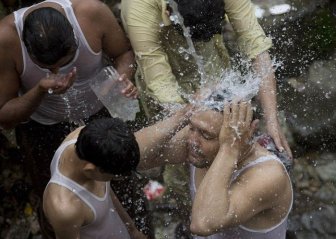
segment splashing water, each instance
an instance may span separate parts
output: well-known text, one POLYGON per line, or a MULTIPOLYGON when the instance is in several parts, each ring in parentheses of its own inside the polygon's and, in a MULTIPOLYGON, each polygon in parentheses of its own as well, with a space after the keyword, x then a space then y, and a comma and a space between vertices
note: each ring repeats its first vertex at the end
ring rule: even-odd
POLYGON ((201 80, 201 85, 205 83, 206 81, 206 76, 203 62, 202 57, 197 54, 190 34, 190 29, 184 25, 184 20, 180 13, 179 14, 177 3, 173 0, 168 0, 168 3, 172 10, 172 15, 170 16, 170 20, 176 24, 178 24, 182 27, 184 38, 185 36, 188 45, 188 49, 184 49, 181 47, 179 48, 179 52, 182 53, 184 52, 184 57, 187 61, 189 58, 189 53, 195 59, 198 69, 198 73, 200 74, 201 80))
MULTIPOLYGON (((251 72, 243 75, 238 71, 230 70, 225 70, 218 79, 214 79, 210 76, 206 76, 202 57, 197 54, 190 34, 190 29, 184 25, 184 20, 180 13, 179 14, 177 3, 173 0, 167 0, 172 10, 172 14, 169 19, 176 24, 178 24, 182 27, 184 36, 185 37, 189 48, 187 49, 179 46, 178 52, 185 55, 187 59, 190 54, 195 59, 201 79, 200 83, 201 87, 200 96, 196 99, 190 95, 182 95, 192 103, 199 106, 222 110, 225 103, 229 102, 236 99, 241 100, 248 101, 258 93, 259 87, 260 79, 251 72)), ((171 111, 175 111, 181 107, 177 105, 166 105, 168 104, 162 106, 171 111)))
POLYGON ((259 90, 260 78, 251 72, 244 75, 237 71, 229 70, 223 72, 220 78, 207 88, 201 88, 200 95, 202 96, 196 100, 191 100, 192 103, 201 107, 204 107, 219 110, 219 111, 223 110, 225 104, 234 100, 241 101, 247 101, 251 100, 255 96, 256 96, 259 90))

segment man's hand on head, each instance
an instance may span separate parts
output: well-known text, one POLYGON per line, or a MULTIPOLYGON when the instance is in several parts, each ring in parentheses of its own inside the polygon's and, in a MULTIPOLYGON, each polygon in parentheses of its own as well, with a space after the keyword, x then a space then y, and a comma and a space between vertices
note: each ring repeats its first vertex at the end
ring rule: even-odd
POLYGON ((121 92, 123 95, 129 98, 133 98, 134 99, 138 98, 138 91, 135 85, 129 80, 125 74, 122 74, 118 80, 124 84, 125 85, 121 92))
POLYGON ((258 120, 252 122, 253 112, 252 107, 250 102, 232 102, 231 104, 225 105, 223 115, 223 122, 219 137, 220 145, 227 145, 230 147, 237 149, 240 153, 245 152, 247 147, 248 149, 251 145, 252 136, 257 126, 258 120))

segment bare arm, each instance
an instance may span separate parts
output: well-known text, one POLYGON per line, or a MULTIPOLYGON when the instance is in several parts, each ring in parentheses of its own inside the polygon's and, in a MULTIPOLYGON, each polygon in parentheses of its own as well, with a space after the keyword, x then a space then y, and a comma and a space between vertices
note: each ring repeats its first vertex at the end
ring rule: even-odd
POLYGON ((273 139, 278 149, 278 150, 282 151, 284 148, 291 158, 292 157, 292 153, 285 137, 283 134, 279 125, 277 116, 276 83, 275 77, 271 61, 269 54, 267 52, 263 52, 256 57, 253 61, 253 67, 257 75, 261 77, 261 83, 259 92, 258 96, 264 113, 264 117, 266 124, 267 130, 270 135, 273 139))
MULTIPOLYGON (((20 85, 19 80, 14 72, 8 72, 8 70, 4 70, 0 68, 0 126, 7 128, 14 128, 18 124, 23 121, 27 120, 34 112, 38 107, 46 95, 49 88, 54 89, 54 94, 58 94, 62 93, 69 88, 68 82, 73 80, 69 79, 74 77, 73 73, 69 73, 66 77, 66 83, 44 78, 35 86, 24 94, 20 96, 18 94, 20 85)), ((1 65, 1 59, 0 62, 1 65)))
POLYGON ((145 128, 135 133, 137 141, 139 144, 140 150, 140 154, 141 158, 138 167, 139 170, 145 170, 162 165, 166 163, 182 163, 185 159, 185 144, 186 128, 185 127, 188 122, 191 115, 190 108, 188 105, 174 115, 151 126, 145 128))
POLYGON ((83 206, 81 202, 76 196, 70 195, 70 192, 64 191, 55 190, 56 188, 60 188, 61 186, 51 184, 47 188, 44 194, 43 199, 43 209, 45 214, 55 233, 57 239, 80 239, 80 227, 84 225, 85 221, 83 213, 83 206), (65 194, 70 196, 74 200, 63 200, 66 198, 63 197, 65 194))
POLYGON ((103 51, 107 54, 112 61, 119 74, 121 75, 125 74, 127 79, 132 79, 134 75, 135 71, 135 64, 134 55, 130 43, 115 17, 107 5, 98 1, 94 5, 90 4, 89 8, 91 9, 91 16, 96 28, 99 33, 103 51))

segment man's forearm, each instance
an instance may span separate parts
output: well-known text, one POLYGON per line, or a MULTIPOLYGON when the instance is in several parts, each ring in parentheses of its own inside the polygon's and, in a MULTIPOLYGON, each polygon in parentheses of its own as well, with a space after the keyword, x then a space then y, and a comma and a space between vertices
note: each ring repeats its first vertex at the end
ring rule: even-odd
POLYGON ((230 198, 229 194, 231 179, 233 172, 236 168, 239 153, 236 149, 231 147, 231 145, 226 144, 221 146, 217 155, 202 181, 197 191, 192 210, 192 224, 191 228, 194 233, 202 235, 207 235, 211 234, 222 227, 232 224, 234 220, 234 215, 230 206, 230 198))
POLYGON ((1 108, 0 113, 0 125, 4 128, 8 129, 13 128, 18 124, 23 121, 27 120, 30 116, 37 108, 40 104, 46 93, 41 90, 38 85, 33 88, 23 95, 15 98, 9 101, 1 108))
POLYGON ((145 170, 152 167, 157 163, 156 161, 160 160, 160 155, 164 149, 168 146, 168 142, 176 135, 176 133, 186 126, 189 116, 189 107, 187 106, 170 117, 151 126, 143 129, 137 132, 136 135, 137 140, 139 143, 141 158, 138 168, 140 170, 145 170))
POLYGON ((118 72, 120 75, 125 74, 126 76, 129 80, 132 80, 136 70, 136 66, 134 58, 134 55, 131 49, 121 55, 115 59, 115 67, 118 72))
POLYGON ((261 79, 260 87, 258 96, 259 98, 262 109, 263 109, 264 117, 267 123, 272 122, 276 122, 277 118, 277 111, 276 88, 276 82, 274 73, 270 57, 268 53, 264 52, 257 56, 257 57, 253 62, 253 67, 256 73, 261 79))

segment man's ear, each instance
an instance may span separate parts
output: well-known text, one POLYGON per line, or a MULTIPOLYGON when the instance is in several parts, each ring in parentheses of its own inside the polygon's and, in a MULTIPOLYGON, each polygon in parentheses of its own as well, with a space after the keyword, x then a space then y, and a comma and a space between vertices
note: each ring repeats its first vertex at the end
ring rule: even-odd
POLYGON ((89 162, 85 162, 87 163, 85 164, 83 169, 87 171, 97 170, 96 169, 97 167, 93 164, 89 162))

